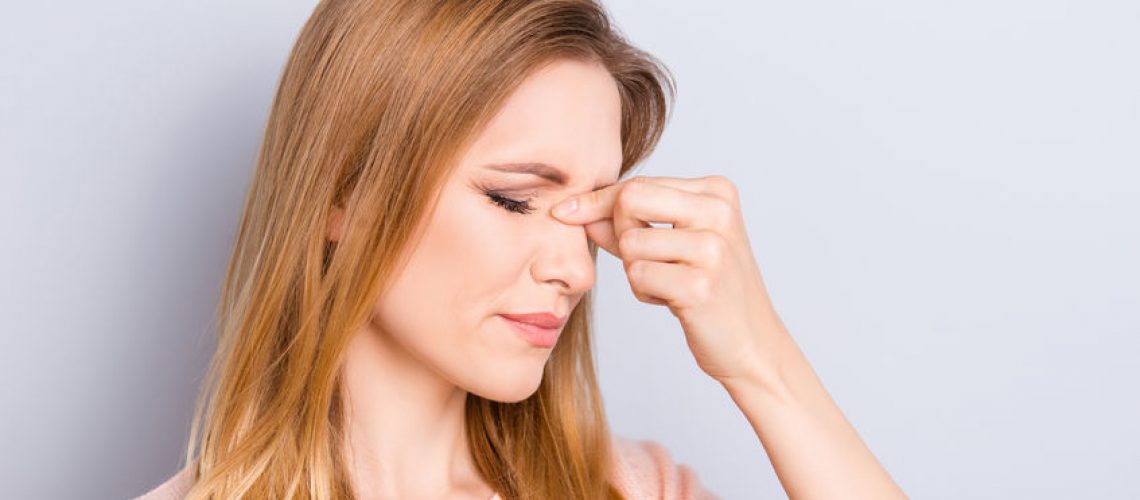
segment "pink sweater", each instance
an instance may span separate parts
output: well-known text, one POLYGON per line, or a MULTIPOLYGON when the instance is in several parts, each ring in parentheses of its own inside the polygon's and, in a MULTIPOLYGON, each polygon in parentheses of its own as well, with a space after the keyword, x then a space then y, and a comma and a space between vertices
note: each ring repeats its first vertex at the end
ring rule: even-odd
MULTIPOLYGON (((632 439, 613 435, 613 445, 617 460, 612 475, 612 480, 621 493, 629 500, 654 499, 681 500, 720 500, 719 496, 706 489, 691 466, 683 463, 675 463, 666 449, 656 441, 632 439)), ((185 466, 181 471, 160 485, 137 499, 143 500, 182 500, 192 485, 191 469, 185 466)), ((498 494, 491 499, 499 500, 498 494)))

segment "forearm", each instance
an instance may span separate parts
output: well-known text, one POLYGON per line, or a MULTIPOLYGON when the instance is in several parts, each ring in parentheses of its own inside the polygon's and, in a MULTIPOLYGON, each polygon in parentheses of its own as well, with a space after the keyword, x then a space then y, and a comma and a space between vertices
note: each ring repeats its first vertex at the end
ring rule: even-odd
POLYGON ((863 442, 829 395, 805 357, 782 324, 770 332, 762 361, 755 363, 756 370, 746 376, 721 382, 748 420, 762 443, 784 489, 791 499, 871 498, 876 499, 907 498, 863 442))

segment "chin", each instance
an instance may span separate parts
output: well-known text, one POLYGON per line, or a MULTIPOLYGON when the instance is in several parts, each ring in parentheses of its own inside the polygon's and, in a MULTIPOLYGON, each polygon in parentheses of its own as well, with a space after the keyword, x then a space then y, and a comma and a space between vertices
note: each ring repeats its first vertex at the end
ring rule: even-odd
POLYGON ((531 373, 515 373, 506 370, 497 372, 492 376, 483 379, 466 390, 485 399, 503 403, 515 403, 523 401, 533 395, 539 389, 543 376, 542 365, 538 370, 531 373))

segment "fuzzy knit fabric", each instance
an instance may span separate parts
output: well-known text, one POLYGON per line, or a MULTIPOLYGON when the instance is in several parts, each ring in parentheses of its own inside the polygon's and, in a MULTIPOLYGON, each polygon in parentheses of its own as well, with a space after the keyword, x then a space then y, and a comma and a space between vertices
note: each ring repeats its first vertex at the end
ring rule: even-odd
MULTIPOLYGON (((612 440, 616 459, 611 474, 611 479, 617 489, 629 500, 654 499, 679 500, 721 500, 719 496, 704 487, 693 468, 687 464, 674 462, 669 452, 658 441, 634 439, 613 435, 612 440)), ((193 480, 190 467, 184 467, 181 471, 150 491, 137 498, 141 500, 182 500, 191 487, 193 480)), ((501 500, 497 494, 490 500, 501 500)))

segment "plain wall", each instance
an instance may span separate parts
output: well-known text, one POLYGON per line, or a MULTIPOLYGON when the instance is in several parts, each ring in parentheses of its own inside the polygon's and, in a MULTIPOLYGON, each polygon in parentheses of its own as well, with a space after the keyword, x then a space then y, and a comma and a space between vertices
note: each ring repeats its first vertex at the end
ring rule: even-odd
MULTIPOLYGON (((646 175, 726 175, 739 187, 753 248, 778 311, 843 411, 890 473, 913 498, 1140 498, 1140 446, 1137 355, 1140 347, 1140 3, 1123 1, 781 2, 610 1, 606 4, 631 40, 664 60, 678 79, 676 112, 656 153, 639 170, 646 175)), ((195 393, 213 346, 212 314, 278 73, 315 1, 133 2, 10 3, 0 19, 0 396, 0 481, 8 498, 128 498, 158 485, 179 468, 195 393)), ((724 498, 779 498, 785 496, 758 439, 725 391, 696 367, 678 324, 665 308, 636 301, 618 260, 600 251, 596 329, 600 379, 614 433, 659 441, 724 498)))

